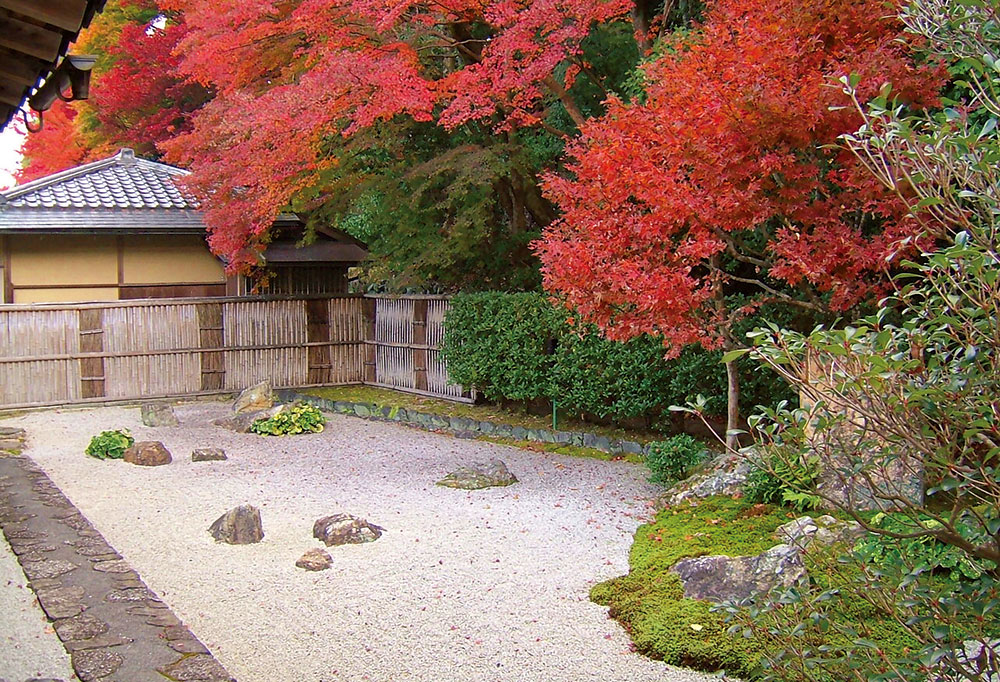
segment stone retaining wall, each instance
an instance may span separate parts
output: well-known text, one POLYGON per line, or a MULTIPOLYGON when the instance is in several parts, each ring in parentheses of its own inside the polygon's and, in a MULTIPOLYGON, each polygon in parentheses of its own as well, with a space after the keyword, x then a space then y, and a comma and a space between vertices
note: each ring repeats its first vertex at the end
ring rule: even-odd
POLYGON ((372 420, 397 422, 429 430, 446 432, 466 437, 486 436, 518 440, 561 444, 590 448, 613 454, 646 455, 649 446, 638 442, 576 431, 563 431, 517 426, 489 421, 481 421, 465 417, 452 417, 400 407, 380 406, 374 404, 331 400, 288 390, 276 390, 275 395, 283 402, 304 402, 333 413, 348 415, 372 420))

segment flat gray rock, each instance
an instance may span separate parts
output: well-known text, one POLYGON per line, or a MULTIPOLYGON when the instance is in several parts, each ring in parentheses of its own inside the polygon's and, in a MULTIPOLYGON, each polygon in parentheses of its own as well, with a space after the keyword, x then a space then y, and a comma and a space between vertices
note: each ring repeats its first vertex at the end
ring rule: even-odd
POLYGON ((191 462, 218 461, 227 460, 227 457, 224 450, 220 448, 199 448, 192 451, 191 458, 191 462))
POLYGON ((787 544, 778 544, 760 555, 733 557, 719 555, 705 556, 679 560, 671 570, 681 579, 685 597, 717 603, 732 600, 740 600, 765 593, 776 587, 789 587, 805 583, 808 579, 799 548, 787 544))
POLYGON ((178 421, 170 405, 163 403, 145 403, 140 406, 141 420, 144 425, 152 427, 157 427, 174 426, 178 425, 178 421))
POLYGON ((365 520, 348 514, 339 513, 321 518, 315 521, 313 531, 313 536, 328 545, 358 544, 375 541, 380 537, 384 529, 365 520))
POLYGON ((827 546, 841 542, 851 542, 865 535, 866 531, 856 522, 848 522, 840 521, 829 515, 814 518, 805 515, 780 526, 775 532, 775 536, 781 542, 791 544, 804 551, 814 544, 827 546))
POLYGON ((490 487, 497 487, 510 486, 519 480, 510 472, 503 460, 493 459, 487 462, 477 463, 462 467, 450 473, 442 479, 437 481, 436 485, 461 489, 480 489, 490 487))
POLYGON ((253 544, 261 541, 264 536, 259 509, 250 505, 241 505, 230 510, 221 516, 210 526, 209 531, 216 541, 232 544, 253 544))

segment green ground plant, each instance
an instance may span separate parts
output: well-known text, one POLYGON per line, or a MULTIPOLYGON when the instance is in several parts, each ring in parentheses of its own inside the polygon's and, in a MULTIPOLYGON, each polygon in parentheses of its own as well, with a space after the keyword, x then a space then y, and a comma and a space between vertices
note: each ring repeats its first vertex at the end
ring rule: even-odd
POLYGON ((92 438, 85 451, 87 455, 100 459, 119 459, 123 458, 125 451, 134 444, 134 438, 127 429, 104 431, 92 438))
POLYGON ((250 427, 251 431, 260 435, 275 436, 293 435, 307 433, 318 433, 323 431, 326 419, 319 409, 306 403, 297 403, 268 418, 257 419, 250 427))

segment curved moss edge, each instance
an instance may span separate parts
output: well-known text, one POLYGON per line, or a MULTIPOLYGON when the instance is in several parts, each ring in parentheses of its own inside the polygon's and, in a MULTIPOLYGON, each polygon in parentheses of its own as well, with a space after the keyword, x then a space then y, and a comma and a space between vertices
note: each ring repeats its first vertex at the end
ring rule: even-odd
MULTIPOLYGON (((755 505, 740 499, 719 496, 660 510, 653 521, 637 528, 629 559, 629 573, 595 585, 589 593, 593 602, 609 607, 609 614, 627 630, 637 651, 652 658, 671 664, 713 672, 721 670, 749 681, 760 676, 760 663, 768 645, 776 644, 729 633, 731 623, 708 602, 685 598, 680 578, 669 570, 681 558, 711 555, 737 556, 759 554, 779 542, 772 536, 779 526, 804 514, 769 505, 755 505)), ((916 645, 899 624, 884 616, 863 600, 842 600, 830 614, 838 623, 865 624, 868 638, 878 642, 887 651, 900 653, 916 645)), ((840 552, 832 551, 809 556, 809 573, 822 589, 836 586, 830 580, 851 579, 842 567, 836 571, 829 570, 840 552)), ((824 643, 837 647, 848 644, 846 638, 831 631, 824 643)))
POLYGON ((430 430, 447 432, 465 437, 512 442, 533 442, 551 445, 548 449, 557 452, 564 448, 571 455, 574 448, 585 448, 636 460, 648 454, 649 444, 576 431, 556 431, 538 428, 530 428, 463 417, 452 417, 395 406, 383 406, 371 403, 332 400, 285 389, 275 391, 276 396, 283 402, 301 401, 330 412, 373 420, 398 422, 430 430))

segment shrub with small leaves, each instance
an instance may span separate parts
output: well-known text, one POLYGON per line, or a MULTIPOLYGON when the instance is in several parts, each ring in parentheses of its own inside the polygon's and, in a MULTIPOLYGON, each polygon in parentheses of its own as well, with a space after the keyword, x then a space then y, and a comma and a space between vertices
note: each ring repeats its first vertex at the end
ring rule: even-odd
POLYGON ((773 453, 766 459, 753 462, 744 487, 744 495, 749 502, 779 505, 793 508, 799 512, 817 509, 823 500, 814 492, 819 481, 821 469, 819 459, 804 453, 781 454, 773 453))
POLYGON ((268 418, 260 418, 253 422, 250 429, 253 432, 261 435, 278 436, 308 433, 318 433, 323 431, 326 419, 318 408, 305 403, 298 403, 268 418))
POLYGON ((125 451, 134 444, 134 439, 127 429, 104 431, 93 437, 85 451, 87 455, 100 459, 119 459, 123 458, 125 451))
POLYGON ((669 484, 683 478, 691 468, 703 461, 707 455, 705 447, 693 437, 687 434, 679 434, 665 440, 651 443, 645 461, 651 473, 649 480, 654 483, 669 484))

